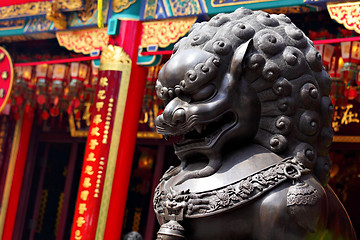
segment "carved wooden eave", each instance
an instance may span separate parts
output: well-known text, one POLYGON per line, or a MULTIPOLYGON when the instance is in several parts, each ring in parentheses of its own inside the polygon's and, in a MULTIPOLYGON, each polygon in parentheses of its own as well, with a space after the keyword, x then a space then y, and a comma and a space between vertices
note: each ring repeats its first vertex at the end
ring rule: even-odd
POLYGON ((93 51, 102 49, 108 45, 109 37, 107 34, 107 28, 98 29, 97 27, 93 29, 89 29, 74 31, 65 31, 57 32, 56 35, 59 45, 64 47, 69 50, 71 50, 77 53, 89 54, 93 51))
MULTIPOLYGON (((50 9, 52 2, 50 1, 41 1, 39 2, 32 2, 21 4, 0 7, 0 20, 10 19, 14 19, 28 17, 32 17, 37 16, 46 15, 48 9, 50 9)), ((58 0, 57 3, 59 6, 59 11, 76 11, 81 10, 85 7, 81 0, 58 0)))
POLYGON ((113 0, 112 3, 112 10, 116 13, 122 12, 124 10, 130 7, 130 5, 134 4, 137 1, 135 0, 113 0))
POLYGON ((185 18, 170 19, 157 21, 143 22, 143 26, 141 42, 141 47, 146 48, 150 46, 157 46, 163 48, 167 47, 172 43, 176 42, 189 31, 191 27, 196 21, 196 17, 189 17, 185 18))
POLYGON ((331 18, 335 20, 339 23, 344 25, 346 29, 350 30, 354 30, 358 33, 360 33, 360 2, 349 2, 345 3, 329 3, 327 4, 327 8, 331 18))

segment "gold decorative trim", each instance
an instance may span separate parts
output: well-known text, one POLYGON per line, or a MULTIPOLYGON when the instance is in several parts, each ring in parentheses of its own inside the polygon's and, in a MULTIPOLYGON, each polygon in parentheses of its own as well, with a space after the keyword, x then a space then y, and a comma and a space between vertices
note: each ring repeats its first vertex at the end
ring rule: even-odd
POLYGON ((35 2, 16 5, 12 5, 0 8, 0 19, 8 19, 13 18, 30 16, 41 15, 45 15, 48 8, 50 8, 51 3, 46 1, 47 2, 35 2))
POLYGON ((331 18, 335 20, 339 23, 344 25, 348 30, 354 30, 358 33, 360 33, 360 2, 348 2, 346 3, 342 3, 338 4, 328 3, 327 6, 328 11, 331 18))
MULTIPOLYGON (((23 17, 41 15, 45 15, 47 11, 47 9, 51 8, 51 2, 49 1, 42 1, 38 2, 34 2, 22 4, 12 5, 4 7, 0 7, 0 19, 7 19, 23 17)), ((61 10, 71 11, 78 10, 83 7, 82 1, 80 0, 59 0, 57 1, 61 10)))
POLYGON ((333 142, 337 142, 350 143, 360 143, 360 136, 333 136, 333 142))
POLYGON ((270 14, 295 14, 306 13, 310 12, 310 8, 309 7, 301 6, 294 6, 290 7, 282 7, 278 8, 264 9, 262 10, 270 14))
POLYGON ((16 35, 14 36, 10 36, 0 37, 0 43, 5 43, 21 41, 31 40, 34 39, 29 36, 20 35, 16 35))
POLYGON ((66 29, 67 24, 66 17, 64 14, 59 11, 59 8, 57 3, 56 2, 52 2, 51 6, 48 10, 46 15, 46 19, 53 22, 55 27, 60 30, 62 30, 66 29))
POLYGON ((96 28, 94 29, 90 29, 75 31, 68 31, 56 32, 56 37, 60 46, 62 46, 69 50, 72 50, 77 53, 89 54, 95 50, 100 50, 107 46, 109 39, 106 28, 100 29, 96 28))
POLYGON ((76 130, 75 120, 73 114, 70 114, 69 117, 69 123, 70 133, 72 137, 87 137, 88 135, 88 130, 76 130))
POLYGON ((128 7, 136 2, 136 0, 113 0, 112 4, 112 8, 115 13, 118 13, 128 8, 130 8, 128 7))
POLYGON ((10 156, 9 163, 7 171, 5 183, 3 196, 2 199, 0 213, 0 236, 4 235, 3 234, 4 227, 6 216, 9 201, 11 188, 12 188, 12 183, 14 176, 15 167, 18 153, 20 142, 22 125, 23 123, 24 114, 22 113, 20 118, 16 123, 14 135, 11 147, 11 151, 10 156))
MULTIPOLYGON (((198 15, 202 13, 200 2, 202 0, 194 0, 190 1, 186 0, 177 0, 175 1, 169 1, 169 5, 173 14, 173 16, 177 17, 181 16, 185 16, 198 15)), ((206 5, 204 2, 203 5, 206 5)))
POLYGON ((171 43, 175 43, 179 38, 183 36, 189 31, 191 27, 196 21, 196 16, 194 17, 180 18, 163 20, 159 21, 142 22, 143 28, 140 47, 145 48, 152 45, 157 45, 163 48, 168 47, 171 43))
POLYGON ((1 21, 0 24, 0 31, 4 31, 10 30, 21 29, 25 27, 25 19, 18 19, 16 20, 1 21))
POLYGON ((145 8, 144 13, 144 19, 146 19, 150 17, 155 19, 156 18, 156 14, 157 2, 159 0, 146 0, 145 8))
MULTIPOLYGON (((82 0, 57 0, 57 4, 58 4, 60 9, 69 11, 78 10, 82 9, 84 6, 82 0)), ((54 0, 53 1, 54 3, 54 0)))
POLYGON ((112 133, 105 179, 103 190, 96 235, 96 240, 102 240, 104 236, 106 223, 112 189, 114 174, 116 166, 118 149, 123 125, 123 121, 130 78, 132 61, 123 49, 117 46, 109 45, 102 53, 100 61, 100 70, 111 70, 122 71, 120 87, 116 107, 113 130, 112 133), (111 64, 109 63, 112 61, 116 61, 116 65, 111 64), (116 69, 112 68, 116 66, 116 69))
POLYGON ((137 138, 152 139, 161 139, 164 137, 156 132, 137 132, 137 138))
POLYGON ((100 60, 100 66, 99 70, 105 71, 107 70, 122 71, 120 70, 124 68, 124 65, 130 65, 131 67, 131 59, 123 49, 122 47, 111 45, 110 45, 103 49, 100 60))
POLYGON ((232 2, 227 0, 226 3, 222 3, 226 1, 223 0, 211 0, 211 6, 214 7, 219 7, 230 6, 241 5, 257 3, 269 2, 276 1, 274 0, 257 0, 251 1, 253 0, 247 1, 241 1, 233 0, 232 2), (220 3, 215 3, 217 1, 220 3))

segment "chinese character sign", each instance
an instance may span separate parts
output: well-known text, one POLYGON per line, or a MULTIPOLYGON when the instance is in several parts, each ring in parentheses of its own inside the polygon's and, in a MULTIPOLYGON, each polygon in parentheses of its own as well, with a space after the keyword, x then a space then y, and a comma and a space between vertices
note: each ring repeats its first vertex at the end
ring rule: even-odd
POLYGON ((332 120, 332 127, 336 135, 359 135, 360 133, 360 104, 356 101, 349 101, 347 104, 343 105, 335 106, 334 108, 334 112, 332 120))
POLYGON ((99 80, 92 111, 92 117, 87 142, 82 172, 81 176, 73 226, 73 230, 72 239, 93 239, 95 234, 103 187, 111 140, 112 130, 114 123, 115 112, 118 96, 118 91, 120 84, 121 72, 114 73, 113 71, 100 71, 99 80))

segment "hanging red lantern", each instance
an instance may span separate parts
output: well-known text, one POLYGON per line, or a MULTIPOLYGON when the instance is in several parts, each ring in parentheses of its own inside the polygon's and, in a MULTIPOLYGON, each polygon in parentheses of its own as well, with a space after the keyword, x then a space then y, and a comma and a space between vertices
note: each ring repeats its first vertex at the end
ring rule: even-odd
POLYGON ((13 88, 13 96, 15 100, 14 104, 18 106, 20 106, 23 102, 24 101, 27 88, 27 84, 25 80, 23 79, 22 74, 22 68, 20 67, 15 67, 15 77, 16 79, 13 88))
POLYGON ((51 93, 51 101, 54 105, 55 108, 59 108, 59 106, 60 98, 63 96, 64 92, 64 85, 66 70, 66 65, 62 64, 55 64, 53 68, 52 78, 51 93))
POLYGON ((77 62, 72 62, 70 68, 70 77, 71 79, 69 85, 69 89, 68 98, 70 99, 75 98, 79 98, 81 91, 83 87, 83 82, 86 77, 87 73, 88 66, 84 64, 77 62))
POLYGON ((341 78, 344 82, 346 89, 344 92, 345 97, 350 100, 356 98, 357 94, 357 92, 355 88, 357 86, 358 82, 358 64, 360 61, 360 56, 359 52, 360 48, 360 42, 354 41, 352 42, 341 42, 341 54, 344 61, 344 65, 341 69, 341 78))
POLYGON ((335 46, 334 46, 330 44, 316 44, 315 46, 316 48, 320 53, 322 57, 323 65, 329 69, 329 64, 331 63, 333 55, 334 55, 335 50, 335 46))
POLYGON ((36 91, 37 99, 37 103, 40 105, 42 105, 46 103, 46 97, 48 86, 48 82, 46 78, 48 66, 47 64, 36 65, 36 71, 35 69, 37 81, 36 86, 37 90, 36 91))
POLYGON ((357 65, 359 63, 360 59, 360 55, 358 52, 360 46, 360 42, 355 41, 353 42, 342 42, 341 45, 341 54, 344 61, 344 64, 341 70, 341 77, 345 82, 345 84, 350 86, 351 85, 355 84, 357 81, 358 70, 357 65))
POLYGON ((98 67, 92 65, 90 71, 88 71, 90 76, 86 77, 83 83, 84 85, 83 91, 82 98, 85 103, 92 104, 93 99, 95 94, 95 90, 98 79, 98 67))
POLYGON ((349 86, 346 90, 345 88, 344 95, 348 100, 352 100, 352 99, 356 98, 357 94, 357 91, 355 87, 350 86, 350 88, 349 86))
POLYGON ((62 64, 55 64, 54 66, 52 79, 51 94, 53 96, 57 97, 62 95, 64 90, 64 82, 66 69, 66 65, 62 64))
POLYGON ((22 77, 27 84, 27 90, 25 94, 24 99, 26 99, 25 108, 25 112, 30 112, 30 109, 34 107, 35 105, 35 99, 36 83, 36 79, 34 75, 34 68, 31 66, 23 66, 22 69, 22 77))

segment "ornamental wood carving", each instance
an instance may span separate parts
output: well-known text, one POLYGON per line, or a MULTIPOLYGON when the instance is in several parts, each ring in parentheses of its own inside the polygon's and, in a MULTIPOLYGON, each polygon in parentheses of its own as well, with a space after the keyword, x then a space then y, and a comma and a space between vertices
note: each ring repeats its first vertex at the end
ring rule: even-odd
POLYGON ((191 27, 196 21, 196 17, 190 17, 186 18, 172 19, 157 21, 143 22, 143 29, 141 41, 141 47, 145 48, 146 47, 154 45, 158 45, 160 47, 164 48, 168 46, 172 43, 175 43, 179 38, 183 36, 189 31, 191 27))
POLYGON ((107 34, 107 28, 100 29, 96 28, 97 29, 90 29, 75 31, 67 31, 57 32, 56 35, 59 45, 64 47, 69 50, 73 50, 73 51, 78 53, 89 54, 95 50, 100 50, 107 46, 109 38, 107 34))
MULTIPOLYGON (((13 5, 2 7, 0 7, 0 19, 9 19, 14 18, 25 17, 30 16, 45 15, 48 9, 51 8, 51 2, 49 1, 42 1, 38 2, 33 2, 22 4, 13 5)), ((65 11, 72 11, 81 9, 83 6, 83 4, 81 0, 58 0, 57 3, 59 5, 59 9, 65 11)))
POLYGON ((344 25, 348 30, 354 30, 358 33, 360 33, 360 2, 347 2, 349 3, 332 4, 328 3, 327 8, 331 18, 335 20, 339 23, 344 25))

